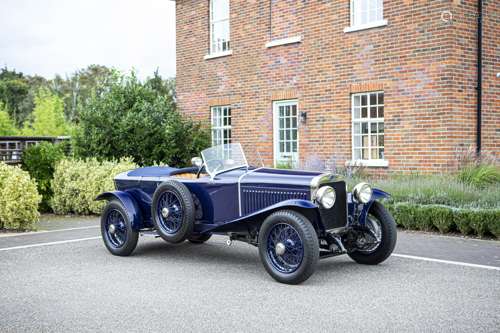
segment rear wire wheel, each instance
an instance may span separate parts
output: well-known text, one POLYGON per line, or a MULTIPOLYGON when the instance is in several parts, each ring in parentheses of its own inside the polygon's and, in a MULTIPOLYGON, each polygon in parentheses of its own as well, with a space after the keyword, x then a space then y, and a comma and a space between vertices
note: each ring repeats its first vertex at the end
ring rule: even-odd
POLYGON ((153 222, 159 234, 165 241, 173 243, 180 243, 190 236, 194 228, 195 210, 193 199, 189 190, 184 184, 174 180, 170 180, 159 185, 154 194, 151 207, 153 222))
POLYGON ((127 256, 131 254, 137 246, 138 238, 138 232, 133 230, 133 229, 125 208, 121 202, 117 200, 113 200, 108 202, 103 211, 101 217, 101 233, 103 241, 106 247, 112 254, 120 256, 127 256))

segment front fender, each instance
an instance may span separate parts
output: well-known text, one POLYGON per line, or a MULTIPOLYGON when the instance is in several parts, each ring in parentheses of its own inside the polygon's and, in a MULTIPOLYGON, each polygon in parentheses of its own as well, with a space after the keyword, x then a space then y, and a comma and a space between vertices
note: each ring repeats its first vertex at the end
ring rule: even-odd
POLYGON ((132 225, 132 229, 135 231, 140 231, 142 224, 142 215, 139 206, 136 201, 129 193, 122 191, 114 191, 112 192, 105 192, 97 196, 95 200, 99 201, 102 200, 108 200, 106 201, 116 200, 120 201, 124 207, 127 214, 128 218, 132 225))
POLYGON ((285 209, 296 210, 308 218, 315 228, 319 228, 318 222, 319 220, 319 215, 318 208, 315 204, 308 200, 296 199, 290 199, 275 204, 253 213, 225 223, 214 228, 209 231, 217 232, 234 231, 241 228, 246 229, 245 227, 248 223, 260 226, 260 225, 266 217, 275 211, 285 209))
POLYGON ((382 190, 375 188, 373 188, 372 198, 371 199, 368 203, 364 205, 359 217, 359 223, 362 225, 366 224, 365 223, 366 218, 370 209, 374 202, 385 198, 389 198, 390 194, 382 190))

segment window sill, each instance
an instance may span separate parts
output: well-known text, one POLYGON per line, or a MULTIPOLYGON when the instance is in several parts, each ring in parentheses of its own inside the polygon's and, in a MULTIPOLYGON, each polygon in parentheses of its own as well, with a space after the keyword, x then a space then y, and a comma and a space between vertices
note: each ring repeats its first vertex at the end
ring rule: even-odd
POLYGON ((227 51, 221 52, 220 52, 212 54, 208 54, 204 56, 204 60, 206 60, 223 57, 232 55, 232 50, 227 51))
POLYGON ((388 25, 388 21, 386 20, 380 20, 382 21, 377 21, 362 25, 354 26, 352 26, 344 28, 344 33, 354 32, 357 31, 369 29, 379 27, 386 26, 388 25))
POLYGON ((351 166, 356 167, 354 166, 363 167, 381 167, 385 168, 389 166, 389 162, 386 160, 350 160, 346 161, 345 166, 351 166))
POLYGON ((278 46, 291 44, 300 43, 302 40, 302 36, 295 36, 293 37, 280 39, 271 41, 266 43, 265 46, 266 48, 270 48, 278 46))

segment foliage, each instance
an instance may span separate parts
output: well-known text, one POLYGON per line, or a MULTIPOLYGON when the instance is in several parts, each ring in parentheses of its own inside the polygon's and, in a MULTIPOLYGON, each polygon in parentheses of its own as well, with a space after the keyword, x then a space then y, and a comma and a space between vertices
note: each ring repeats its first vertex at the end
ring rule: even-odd
POLYGON ((464 167, 460 170, 457 176, 458 180, 465 184, 476 187, 480 188, 484 188, 493 185, 500 185, 500 167, 493 164, 484 164, 471 164, 464 167))
POLYGON ((27 230, 34 229, 39 218, 38 207, 42 197, 37 193, 36 182, 30 178, 28 172, 22 170, 18 167, 10 166, 0 162, 0 228, 15 230, 27 230))
POLYGON ((62 99, 56 96, 48 90, 42 87, 35 98, 35 107, 31 119, 24 126, 23 131, 23 135, 30 136, 60 136, 69 134, 70 130, 70 126, 66 122, 64 116, 64 105, 62 99))
POLYGON ((114 184, 113 180, 116 175, 122 172, 136 168, 136 165, 129 159, 122 159, 119 161, 101 161, 93 158, 84 160, 78 159, 64 159, 56 164, 52 186, 54 194, 51 204, 54 212, 58 214, 66 214, 70 213, 83 214, 99 214, 104 204, 94 200, 102 192, 114 190, 114 184))
POLYGON ((392 204, 388 203, 387 207, 394 217, 398 225, 408 229, 428 230, 436 229, 443 233, 455 230, 455 228, 464 235, 473 233, 478 236, 482 237, 488 233, 500 239, 500 208, 492 209, 456 208, 440 205, 417 205, 410 203, 402 203, 392 204))
MULTIPOLYGON (((495 185, 483 188, 479 188, 464 184, 458 181, 452 176, 440 175, 394 175, 384 179, 372 179, 373 186, 381 189, 391 194, 389 201, 393 203, 404 202, 409 202, 421 205, 429 205, 433 204, 450 206, 460 208, 495 208, 500 207, 500 187, 495 185)), ((361 180, 359 179, 348 179, 349 185, 351 187, 361 180)))
POLYGON ((76 155, 82 157, 90 157, 95 156, 102 159, 115 159, 130 155, 136 163, 142 165, 162 162, 176 166, 189 165, 190 158, 209 145, 209 132, 199 125, 189 120, 184 120, 176 110, 174 97, 170 94, 164 95, 151 87, 151 83, 143 84, 133 75, 123 77, 110 85, 108 90, 99 95, 95 95, 82 108, 80 114, 80 129, 75 135, 73 147, 76 155))
POLYGON ((0 136, 13 136, 18 134, 18 131, 14 123, 11 119, 6 109, 2 104, 2 102, 0 102, 0 136))
POLYGON ((42 196, 42 201, 40 205, 40 210, 44 212, 50 211, 50 200, 53 194, 51 186, 55 165, 58 161, 64 158, 65 154, 65 148, 64 144, 54 144, 47 142, 43 142, 37 145, 32 146, 24 150, 22 157, 23 169, 29 172, 30 176, 35 179, 36 178, 38 191, 42 196))
POLYGON ((27 116, 29 114, 22 110, 22 103, 28 95, 29 89, 29 84, 27 78, 21 73, 19 73, 14 70, 10 70, 5 67, 0 70, 0 103, 4 104, 10 113, 9 115, 16 125, 20 125, 27 116))

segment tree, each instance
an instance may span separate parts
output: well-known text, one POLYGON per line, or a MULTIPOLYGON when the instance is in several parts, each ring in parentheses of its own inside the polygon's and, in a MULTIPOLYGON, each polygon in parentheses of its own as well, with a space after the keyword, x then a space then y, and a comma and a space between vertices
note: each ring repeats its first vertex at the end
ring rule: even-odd
POLYGON ((70 131, 70 127, 66 122, 64 116, 64 105, 62 99, 56 96, 46 88, 41 88, 35 98, 35 107, 32 115, 28 121, 25 124, 22 131, 23 135, 30 136, 57 136, 68 135, 70 131))
POLYGON ((6 107, 9 111, 11 117, 14 121, 16 125, 20 125, 28 115, 30 113, 26 113, 21 109, 21 105, 27 96, 29 91, 29 86, 27 78, 21 73, 19 73, 14 70, 10 70, 5 67, 0 70, 0 100, 6 107))
POLYGON ((89 157, 94 156, 104 159, 131 157, 138 164, 142 165, 163 162, 173 165, 188 165, 191 157, 197 155, 199 151, 209 145, 209 133, 198 124, 182 118, 176 109, 173 94, 165 95, 147 83, 143 84, 133 75, 122 77, 108 86, 108 90, 94 96, 81 108, 79 128, 74 139, 73 149, 76 155, 82 157, 89 157))
POLYGON ((13 136, 18 134, 18 131, 14 123, 10 117, 9 114, 6 109, 3 105, 1 101, 0 104, 0 136, 13 136))

